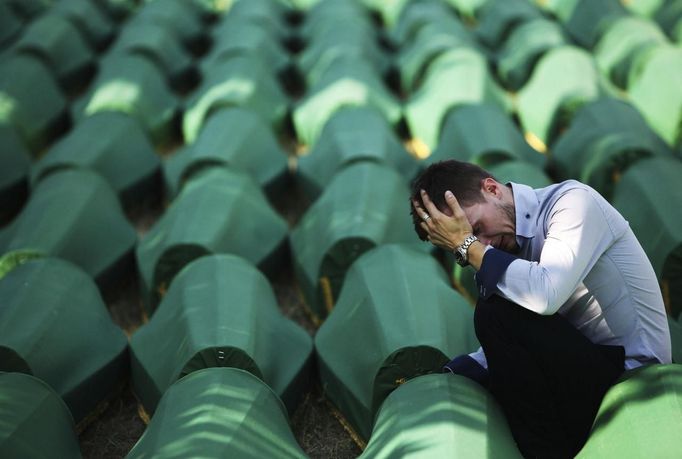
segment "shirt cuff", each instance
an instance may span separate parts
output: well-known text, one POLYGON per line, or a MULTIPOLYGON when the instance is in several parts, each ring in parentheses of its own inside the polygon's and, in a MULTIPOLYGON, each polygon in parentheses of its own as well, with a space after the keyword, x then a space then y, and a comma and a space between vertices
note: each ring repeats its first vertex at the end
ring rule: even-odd
POLYGON ((485 387, 488 385, 488 371, 484 368, 474 359, 468 355, 461 355, 455 358, 443 367, 443 373, 449 372, 463 376, 473 380, 485 387))
POLYGON ((479 295, 482 299, 487 299, 497 292, 497 285, 499 281, 509 265, 518 258, 512 255, 507 252, 493 248, 485 251, 480 268, 475 276, 479 295))

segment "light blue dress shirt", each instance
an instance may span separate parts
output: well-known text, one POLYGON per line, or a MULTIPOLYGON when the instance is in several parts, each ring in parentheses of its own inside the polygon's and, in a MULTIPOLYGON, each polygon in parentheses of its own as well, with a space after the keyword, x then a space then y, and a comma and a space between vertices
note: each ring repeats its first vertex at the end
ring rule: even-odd
MULTIPOLYGON (((625 219, 597 191, 579 182, 570 180, 541 189, 533 189, 525 185, 511 183, 516 213, 516 235, 520 250, 515 256, 490 247, 486 252, 481 267, 476 276, 481 297, 498 294, 523 307, 542 315, 560 314, 595 344, 618 345, 625 347, 625 370, 651 363, 671 363, 670 335, 661 291, 651 264, 625 219)), ((487 369, 487 364, 483 350, 469 355, 487 369)))

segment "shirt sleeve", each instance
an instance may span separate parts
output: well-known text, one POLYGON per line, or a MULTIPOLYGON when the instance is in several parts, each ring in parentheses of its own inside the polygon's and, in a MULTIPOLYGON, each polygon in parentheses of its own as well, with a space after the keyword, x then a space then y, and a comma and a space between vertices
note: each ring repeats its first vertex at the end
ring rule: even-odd
MULTIPOLYGON (((606 216, 597 199, 587 189, 577 188, 568 191, 558 199, 548 213, 547 224, 547 234, 538 263, 517 258, 504 260, 506 267, 497 280, 497 291, 511 301, 537 313, 545 315, 554 314, 569 298, 613 241, 614 237, 606 216)), ((482 266, 481 271, 495 268, 482 266)), ((495 262, 495 256, 490 261, 495 262)))

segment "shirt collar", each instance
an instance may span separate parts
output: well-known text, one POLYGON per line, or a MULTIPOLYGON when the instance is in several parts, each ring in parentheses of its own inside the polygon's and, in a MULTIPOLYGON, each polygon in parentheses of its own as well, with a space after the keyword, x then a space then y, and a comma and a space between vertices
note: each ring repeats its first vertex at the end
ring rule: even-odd
POLYGON ((516 222, 516 233, 517 237, 530 238, 534 237, 539 205, 539 200, 533 188, 526 185, 508 182, 512 188, 514 201, 516 222))

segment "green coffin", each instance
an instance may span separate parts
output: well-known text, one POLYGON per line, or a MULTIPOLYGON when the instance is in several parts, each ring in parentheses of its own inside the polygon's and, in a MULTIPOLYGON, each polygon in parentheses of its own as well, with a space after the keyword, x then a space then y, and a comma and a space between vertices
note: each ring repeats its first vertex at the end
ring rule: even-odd
POLYGON ((178 110, 178 102, 176 96, 170 91, 164 75, 150 59, 139 55, 114 53, 107 56, 100 64, 99 72, 88 93, 75 109, 81 118, 100 112, 111 111, 123 112, 138 120, 155 143, 167 142, 173 133, 173 122, 178 110))
POLYGON ((122 383, 128 372, 127 338, 112 321, 96 286, 85 272, 68 262, 55 258, 45 258, 26 262, 13 269, 0 280, 0 296, 3 300, 0 306, 0 371, 17 371, 32 374, 49 384, 65 401, 77 423, 96 409, 98 404, 114 391, 122 383))
POLYGON ((96 173, 83 169, 70 169, 49 174, 32 192, 28 202, 22 211, 8 227, 0 231, 0 253, 33 251, 69 260, 81 268, 101 286, 117 276, 121 269, 126 269, 137 240, 136 231, 126 219, 116 196, 108 183, 96 173))
POLYGON ((13 9, 8 2, 0 2, 0 49, 4 48, 14 41, 19 35, 24 25, 23 20, 13 9))
POLYGON ((9 55, 0 59, 0 124, 7 124, 12 125, 28 147, 36 154, 54 138, 65 129, 69 121, 69 116, 67 110, 67 102, 50 70, 39 58, 28 55, 9 55))
POLYGON ((561 26, 555 21, 540 18, 527 21, 515 27, 499 50, 495 60, 497 65, 497 74, 505 86, 513 91, 517 91, 523 87, 532 73, 536 63, 544 53, 553 48, 565 45, 568 41, 561 26))
POLYGON ((280 128, 288 110, 288 101, 286 96, 276 80, 274 72, 269 69, 260 56, 252 54, 236 54, 222 58, 205 70, 203 83, 190 97, 187 103, 183 118, 183 134, 186 142, 191 143, 196 139, 205 121, 212 111, 222 107, 237 106, 250 109, 257 113, 276 130, 280 128))
POLYGON ((614 184, 628 167, 636 167, 636 162, 643 158, 654 156, 672 157, 673 153, 661 138, 653 132, 639 112, 628 103, 617 99, 602 98, 585 104, 575 115, 568 130, 563 133, 553 148, 550 157, 550 166, 558 180, 576 179, 593 187, 608 199, 612 196, 614 184))
POLYGON ((401 174, 406 184, 410 183, 417 173, 419 166, 416 160, 408 154, 389 125, 380 113, 370 107, 350 107, 338 110, 325 126, 319 140, 310 152, 298 160, 297 173, 300 182, 309 196, 314 199, 322 192, 337 171, 349 164, 358 161, 374 161, 391 166, 401 174))
POLYGON ((137 0, 94 0, 94 3, 98 4, 108 16, 117 22, 121 22, 132 14, 137 9, 138 5, 137 0))
POLYGON ((310 88, 303 100, 293 110, 293 122, 297 137, 300 143, 313 145, 317 140, 327 122, 337 110, 345 106, 371 106, 378 110, 391 125, 397 125, 402 115, 401 107, 394 95, 386 88, 380 76, 368 61, 350 55, 341 54, 329 65, 316 84, 310 88))
POLYGON ((559 22, 562 22, 568 33, 578 45, 588 49, 593 47, 610 24, 623 17, 629 14, 620 0, 570 0, 559 2, 561 10, 558 15, 559 22))
POLYGON ((473 36, 458 19, 453 16, 449 15, 435 20, 420 27, 414 39, 405 44, 401 49, 397 57, 396 66, 399 70, 402 90, 407 93, 416 90, 421 84, 423 78, 434 59, 441 54, 450 50, 461 47, 475 48, 478 46, 473 36))
POLYGON ((554 48, 543 55, 537 63, 530 79, 518 94, 517 109, 521 124, 527 135, 532 135, 541 145, 546 146, 555 140, 561 128, 572 118, 575 111, 583 104, 597 98, 604 93, 593 57, 585 50, 569 45, 554 48))
MULTIPOLYGON (((456 19, 457 17, 453 10, 447 6, 444 2, 438 1, 405 2, 398 20, 394 27, 390 29, 390 36, 395 43, 400 47, 408 46, 410 42, 414 41, 422 29, 430 24, 441 23, 448 24, 452 24, 452 19, 456 19)), ((457 32, 455 25, 452 32, 457 32)))
POLYGON ((128 459, 157 457, 172 458, 216 458, 220 457, 239 458, 305 458, 306 456, 294 438, 285 408, 272 390, 256 377, 242 370, 231 368, 210 368, 195 372, 183 378, 171 386, 161 401, 158 408, 147 429, 128 455, 128 459))
POLYGON ((81 453, 73 419, 67 407, 57 394, 43 381, 22 373, 0 373, 0 451, 5 458, 44 458, 57 457, 67 459, 81 459, 81 453))
POLYGON ((455 8, 458 13, 469 20, 473 19, 484 5, 491 0, 445 0, 445 2, 455 8))
POLYGON ((207 29, 204 25, 200 9, 190 1, 182 0, 156 0, 143 3, 135 13, 129 25, 138 21, 143 23, 147 22, 161 24, 172 29, 175 35, 180 38, 181 42, 190 49, 198 49, 204 46, 207 33, 207 29))
MULTIPOLYGON (((285 49, 280 45, 278 36, 265 25, 254 21, 237 21, 230 12, 221 23, 216 26, 212 33, 213 37, 213 44, 210 53, 202 59, 201 65, 205 72, 212 66, 225 57, 234 54, 254 54, 260 56, 263 61, 268 63, 269 70, 271 74, 282 72, 291 64, 291 60, 285 49)), ((241 1, 237 4, 250 3, 241 1)))
POLYGON ((136 54, 150 59, 165 76, 172 87, 180 89, 188 87, 198 80, 198 73, 191 56, 178 39, 171 28, 162 24, 138 21, 123 27, 120 32, 117 39, 107 53, 112 54, 136 54))
POLYGON ((270 206, 255 182, 244 174, 221 167, 214 167, 196 176, 183 187, 182 191, 152 228, 139 243, 135 251, 140 274, 142 294, 146 304, 148 313, 152 313, 161 295, 169 286, 174 276, 188 263, 198 257, 213 253, 230 253, 241 256, 269 273, 281 262, 280 251, 286 246, 287 234, 287 223, 270 206))
POLYGON ((526 0, 506 0, 502 1, 488 1, 478 12, 478 24, 474 34, 487 46, 494 49, 499 47, 507 36, 518 24, 529 21, 543 18, 542 14, 533 3, 526 0))
POLYGON ((682 48, 670 46, 661 46, 653 49, 641 57, 629 74, 628 85, 628 91, 631 101, 639 110, 653 129, 671 146, 680 146, 682 138, 682 48))
POLYGON ((286 14, 292 10, 292 6, 289 1, 283 2, 279 0, 251 0, 233 2, 227 11, 225 11, 219 21, 214 25, 213 32, 214 38, 218 38, 231 27, 239 27, 239 24, 249 23, 260 26, 264 30, 271 34, 276 38, 285 38, 288 34, 288 28, 286 22, 284 21, 286 14))
POLYGON ((540 167, 544 165, 545 157, 534 150, 526 143, 518 128, 504 110, 497 105, 487 103, 462 105, 451 110, 444 119, 438 147, 427 160, 427 164, 446 159, 456 159, 462 161, 471 162, 487 168, 494 164, 509 160, 525 161, 540 167))
POLYGON ((410 0, 394 0, 388 2, 384 0, 361 0, 361 3, 377 14, 381 18, 382 22, 387 29, 391 29, 394 28, 399 19, 400 16, 405 8, 411 3, 410 0))
POLYGON ((578 455, 577 458, 596 458, 603 459, 633 457, 669 458, 679 456, 680 433, 682 429, 682 365, 671 364, 667 365, 652 365, 629 372, 608 391, 602 402, 587 443, 578 455))
POLYGON ((339 56, 352 56, 356 59, 362 59, 371 64, 373 69, 379 76, 385 72, 388 67, 387 57, 378 46, 376 32, 372 24, 368 21, 360 21, 356 20, 345 23, 343 27, 339 27, 339 18, 329 19, 327 26, 319 26, 309 38, 308 44, 304 51, 299 55, 296 62, 299 70, 304 75, 309 86, 315 86, 325 72, 339 56))
POLYGON ((180 377, 205 367, 234 367, 249 371, 265 381, 293 412, 307 387, 309 363, 313 348, 311 338, 304 330, 282 315, 267 279, 248 261, 233 255, 211 255, 193 261, 178 274, 150 321, 134 334, 131 341, 133 388, 148 412, 153 412, 163 393, 180 377))
POLYGON ((60 15, 72 21, 86 39, 93 49, 102 50, 107 46, 115 35, 116 31, 113 21, 108 17, 103 9, 94 2, 87 0, 61 0, 53 2, 50 10, 51 14, 55 14, 60 15))
POLYGON ((28 174, 30 166, 30 154, 18 136, 10 126, 0 124, 0 226, 18 212, 27 197, 28 189, 28 174))
POLYGON ((682 163, 679 159, 663 158, 651 158, 642 160, 625 172, 615 188, 612 203, 621 213, 629 223, 651 262, 658 278, 662 285, 662 289, 667 308, 672 317, 678 317, 682 311, 682 214, 679 210, 682 205, 682 191, 678 185, 682 176, 682 163))
POLYGON ((386 165, 364 161, 351 164, 339 171, 327 186, 323 194, 307 211, 291 234, 290 239, 296 276, 309 309, 320 318, 325 317, 331 310, 341 288, 347 269, 361 254, 377 245, 388 243, 409 243, 417 241, 409 213, 409 190, 402 176, 386 165))
POLYGON ((95 57, 89 46, 76 26, 68 19, 60 15, 46 14, 32 21, 22 33, 21 37, 15 44, 13 48, 15 52, 32 54, 41 58, 45 64, 49 66, 53 74, 63 88, 67 90, 84 85, 95 70, 95 57))
POLYGON ((430 65, 424 80, 418 91, 410 98, 405 107, 405 118, 412 136, 425 144, 431 152, 437 146, 442 122, 448 111, 458 105, 465 104, 488 103, 496 104, 506 109, 509 103, 506 95, 493 79, 488 69, 489 64, 484 55, 474 49, 468 48, 458 48, 441 54, 430 65))
POLYGON ((669 41, 655 22, 642 18, 625 16, 612 23, 595 46, 594 55, 598 66, 601 73, 619 87, 623 88, 627 87, 627 79, 632 65, 636 60, 638 55, 646 51, 650 48, 665 44, 669 41))
POLYGON ((3 3, 7 3, 19 16, 26 20, 35 18, 47 10, 50 6, 50 0, 3 0, 3 3))
POLYGON ((433 374, 416 378, 401 386, 388 396, 379 412, 371 438, 361 458, 436 457, 450 457, 474 459, 486 458, 521 458, 501 408, 487 390, 466 377, 449 374, 433 374))
POLYGON ((288 173, 288 163, 287 156, 280 146, 270 126, 263 121, 257 114, 247 109, 236 107, 226 107, 215 111, 206 121, 198 137, 180 157, 181 166, 167 168, 168 185, 171 196, 175 196, 179 191, 183 183, 195 173, 207 167, 218 165, 224 165, 247 174, 255 180, 268 194, 273 194, 282 189, 288 173))
POLYGON ((69 133, 50 148, 47 153, 32 168, 31 179, 33 188, 41 180, 54 171, 69 168, 86 168, 95 171, 107 180, 124 205, 132 204, 149 194, 153 194, 160 168, 161 162, 143 129, 136 120, 124 113, 116 112, 101 112, 85 118, 72 129, 69 133))
POLYGON ((316 335, 315 342, 322 385, 327 396, 340 410, 364 439, 370 438, 375 414, 388 394, 405 381, 423 374, 441 372, 443 366, 453 356, 473 351, 478 347, 473 324, 473 310, 461 296, 451 287, 441 266, 429 255, 404 245, 390 245, 380 247, 367 253, 356 261, 349 270, 337 304, 316 335))

